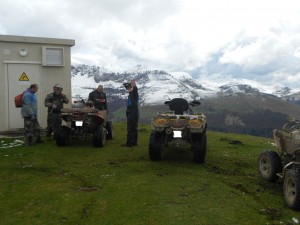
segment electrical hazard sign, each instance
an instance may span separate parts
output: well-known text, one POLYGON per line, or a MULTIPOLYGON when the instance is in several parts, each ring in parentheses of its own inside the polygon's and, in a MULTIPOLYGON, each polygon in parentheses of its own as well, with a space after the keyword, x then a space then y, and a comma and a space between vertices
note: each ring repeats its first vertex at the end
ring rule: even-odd
POLYGON ((19 81, 29 81, 29 79, 25 72, 23 72, 19 79, 19 81))

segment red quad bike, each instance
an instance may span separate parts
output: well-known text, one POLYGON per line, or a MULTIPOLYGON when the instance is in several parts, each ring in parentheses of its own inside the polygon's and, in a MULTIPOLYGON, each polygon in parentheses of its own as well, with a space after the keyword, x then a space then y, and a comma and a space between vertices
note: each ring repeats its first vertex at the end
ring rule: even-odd
POLYGON ((93 145, 96 147, 101 147, 105 145, 107 139, 112 139, 114 134, 113 129, 112 122, 107 120, 107 110, 103 110, 99 111, 98 109, 90 108, 73 108, 71 109, 62 109, 61 115, 63 120, 66 122, 66 125, 61 126, 59 130, 56 135, 56 144, 59 146, 64 146, 69 145, 72 139, 81 139, 86 140, 89 135, 92 135, 93 145))
POLYGON ((283 193, 286 204, 293 210, 300 210, 300 121, 290 117, 289 122, 285 124, 281 130, 276 129, 273 131, 274 137, 275 142, 277 146, 277 151, 269 150, 270 149, 265 150, 259 155, 258 162, 258 167, 260 175, 263 179, 269 182, 275 182, 278 178, 283 179, 283 193))
POLYGON ((163 157, 163 151, 168 147, 172 146, 178 147, 185 143, 189 143, 193 152, 193 161, 196 163, 205 163, 206 156, 207 140, 206 132, 207 126, 206 116, 203 114, 194 114, 190 106, 199 106, 200 102, 196 100, 189 103, 183 98, 176 98, 165 102, 165 105, 168 105, 171 112, 166 112, 158 113, 154 117, 151 124, 151 129, 152 129, 149 140, 149 156, 150 160, 155 161, 160 161, 163 157))

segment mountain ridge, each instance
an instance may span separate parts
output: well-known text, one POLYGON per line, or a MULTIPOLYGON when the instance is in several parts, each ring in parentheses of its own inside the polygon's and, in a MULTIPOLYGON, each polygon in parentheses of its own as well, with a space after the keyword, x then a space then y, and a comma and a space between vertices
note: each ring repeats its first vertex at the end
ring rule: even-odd
MULTIPOLYGON (((162 97, 169 94, 170 94, 171 99, 175 94, 190 99, 198 95, 203 98, 210 97, 215 97, 221 94, 226 95, 234 95, 238 93, 251 94, 261 93, 264 94, 269 94, 289 101, 300 100, 300 89, 291 89, 290 87, 282 86, 266 86, 254 81, 243 79, 239 80, 235 79, 227 82, 218 84, 218 83, 211 81, 202 81, 199 79, 195 79, 189 74, 185 72, 168 72, 161 70, 150 70, 140 65, 128 70, 122 72, 109 69, 104 66, 92 66, 83 64, 72 65, 72 86, 78 87, 78 81, 75 78, 79 76, 85 76, 89 79, 91 78, 95 81, 84 82, 87 89, 94 89, 97 85, 101 83, 107 88, 122 89, 122 84, 133 79, 137 81, 141 94, 141 99, 150 92, 158 94, 162 97), (163 92, 157 93, 163 85, 167 90, 163 92)), ((78 90, 72 88, 72 95, 78 94, 78 90)), ((155 102, 147 102, 145 98, 143 103, 155 104, 155 102)), ((87 94, 83 92, 83 97, 87 99, 87 94)), ((79 82, 81 86, 83 82, 79 82)), ((165 99, 158 99, 162 101, 165 99)))
POLYGON ((162 70, 150 70, 139 65, 137 68, 121 72, 115 72, 102 66, 94 66, 80 65, 76 66, 72 66, 72 96, 79 95, 86 100, 89 93, 93 90, 100 84, 104 86, 107 96, 109 104, 110 117, 117 121, 122 121, 126 120, 125 113, 120 113, 126 105, 126 101, 128 94, 122 84, 131 80, 136 80, 139 89, 141 114, 140 121, 148 124, 157 111, 169 110, 162 106, 166 100, 178 97, 182 97, 189 101, 199 97, 202 104, 199 110, 207 116, 209 129, 220 131, 253 134, 259 136, 271 137, 274 128, 280 129, 289 115, 297 117, 300 113, 300 94, 299 90, 277 86, 265 86, 256 82, 247 80, 233 80, 220 84, 209 81, 201 82, 185 72, 166 72, 162 70))

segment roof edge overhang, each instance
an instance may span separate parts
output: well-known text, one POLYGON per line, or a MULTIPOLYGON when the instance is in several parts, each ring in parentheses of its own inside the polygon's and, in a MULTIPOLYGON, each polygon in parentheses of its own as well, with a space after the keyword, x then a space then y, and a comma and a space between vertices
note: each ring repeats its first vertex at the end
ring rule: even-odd
POLYGON ((74 46, 75 44, 75 40, 69 39, 48 38, 42 37, 36 37, 24 36, 6 35, 0 35, 0 42, 9 42, 28 43, 35 43, 47 45, 57 45, 74 46))

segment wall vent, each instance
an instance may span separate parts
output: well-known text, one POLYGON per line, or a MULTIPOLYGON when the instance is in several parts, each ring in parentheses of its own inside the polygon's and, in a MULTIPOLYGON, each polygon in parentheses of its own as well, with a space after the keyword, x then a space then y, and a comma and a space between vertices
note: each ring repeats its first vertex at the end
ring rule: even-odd
POLYGON ((64 66, 64 48, 62 47, 51 47, 43 46, 42 49, 42 65, 45 66, 64 66))

